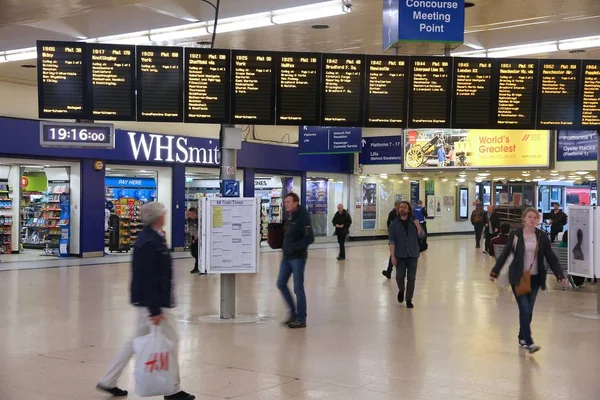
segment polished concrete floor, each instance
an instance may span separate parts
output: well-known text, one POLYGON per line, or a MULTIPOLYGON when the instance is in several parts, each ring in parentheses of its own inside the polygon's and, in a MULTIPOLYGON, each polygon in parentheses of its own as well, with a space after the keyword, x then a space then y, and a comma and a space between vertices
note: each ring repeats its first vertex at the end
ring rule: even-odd
MULTIPOLYGON (((578 314, 594 311, 596 299, 593 286, 577 291, 560 289, 553 283, 550 292, 539 294, 533 325, 534 338, 544 348, 532 357, 517 347, 517 309, 513 299, 486 280, 493 261, 474 249, 470 237, 431 238, 430 248, 420 260, 413 311, 397 303, 395 282, 384 279, 380 272, 387 261, 387 248, 380 244, 350 247, 347 262, 337 263, 335 248, 312 250, 306 272, 306 285, 309 309, 308 329, 292 331, 279 325, 286 311, 276 287, 279 253, 261 254, 261 273, 237 278, 237 302, 239 314, 259 316, 258 322, 230 324, 202 322, 204 316, 219 313, 219 276, 189 276, 190 259, 176 259, 178 307, 175 312, 180 322, 182 386, 202 400, 217 399, 258 400, 274 399, 379 400, 525 399, 530 400, 575 399, 597 400, 600 396, 600 320, 581 318, 578 314)), ((93 388, 118 347, 131 333, 133 312, 128 303, 129 268, 127 264, 0 272, 0 400, 82 400, 107 398, 93 388)), ((133 392, 132 367, 127 368, 119 384, 133 392)))

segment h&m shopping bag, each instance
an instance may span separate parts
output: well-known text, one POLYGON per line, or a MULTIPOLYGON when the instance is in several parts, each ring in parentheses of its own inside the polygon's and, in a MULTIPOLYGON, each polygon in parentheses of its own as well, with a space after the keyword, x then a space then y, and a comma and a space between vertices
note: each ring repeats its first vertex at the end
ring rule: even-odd
POLYGON ((176 390, 177 382, 174 362, 178 362, 175 357, 174 352, 174 345, 161 331, 160 326, 153 325, 151 329, 151 333, 145 336, 137 338, 133 341, 133 348, 135 355, 135 391, 139 396, 146 397, 172 395, 176 390))

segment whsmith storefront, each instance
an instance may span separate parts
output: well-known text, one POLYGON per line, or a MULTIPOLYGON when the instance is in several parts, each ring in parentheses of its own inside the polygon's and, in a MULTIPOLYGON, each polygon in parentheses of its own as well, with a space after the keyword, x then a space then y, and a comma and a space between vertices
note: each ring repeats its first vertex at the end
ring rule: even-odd
MULTIPOLYGON (((7 240, 6 253, 23 250, 21 231, 26 226, 31 226, 31 242, 44 243, 51 236, 54 214, 49 214, 53 197, 64 191, 70 194, 70 227, 69 254, 86 257, 103 255, 105 247, 105 207, 112 202, 113 213, 132 218, 132 236, 135 236, 135 225, 139 218, 139 206, 145 202, 156 200, 164 203, 170 215, 165 231, 169 246, 179 251, 185 247, 185 206, 194 205, 198 197, 214 195, 218 192, 218 180, 220 157, 218 140, 214 139, 116 130, 114 149, 80 149, 40 146, 40 121, 5 118, 0 118, 0 133, 4 139, 0 151, 0 190, 11 188, 3 203, 2 220, 7 240), (23 185, 24 180, 39 181, 38 177, 44 177, 45 186, 29 193, 23 185), (23 217, 22 203, 27 204, 27 216, 23 217), (32 179, 24 177, 25 171, 32 179)), ((264 176, 276 176, 289 181, 298 180, 292 187, 302 198, 306 198, 307 170, 326 176, 349 175, 352 167, 352 155, 298 155, 297 147, 279 146, 244 142, 237 156, 237 178, 241 184, 241 196, 255 197, 255 181, 262 181, 264 176)))

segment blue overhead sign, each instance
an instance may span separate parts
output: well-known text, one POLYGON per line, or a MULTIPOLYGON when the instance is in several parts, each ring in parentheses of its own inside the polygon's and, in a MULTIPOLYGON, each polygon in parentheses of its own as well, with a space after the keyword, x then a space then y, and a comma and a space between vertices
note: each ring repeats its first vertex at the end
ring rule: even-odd
POLYGON ((583 130, 579 131, 575 130, 562 130, 558 132, 557 155, 557 161, 596 161, 598 156, 597 141, 597 131, 589 130, 583 130))
POLYGON ((362 128, 346 127, 329 127, 307 126, 299 126, 299 154, 317 154, 350 153, 357 153, 361 151, 362 128))
POLYGON ((106 187, 134 188, 157 188, 156 182, 154 178, 139 178, 117 177, 105 177, 105 183, 106 187))
POLYGON ((402 136, 385 136, 381 137, 366 137, 362 139, 362 146, 363 148, 359 158, 359 163, 363 165, 401 164, 401 157, 402 151, 401 146, 402 140, 402 136))
POLYGON ((384 51, 397 42, 428 42, 451 43, 463 43, 464 39, 465 17, 465 0, 383 0, 383 34, 382 41, 384 51))

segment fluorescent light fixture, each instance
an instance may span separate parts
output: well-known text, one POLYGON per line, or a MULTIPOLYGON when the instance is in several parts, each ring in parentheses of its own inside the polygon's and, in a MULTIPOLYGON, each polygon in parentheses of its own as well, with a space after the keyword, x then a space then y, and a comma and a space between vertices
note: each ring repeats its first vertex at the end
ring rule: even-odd
POLYGON ((580 175, 582 176, 590 174, 589 173, 589 171, 576 171, 575 174, 580 175))
MULTIPOLYGON (((219 21, 217 28, 217 33, 224 33, 270 26, 275 24, 271 21, 271 13, 259 13, 257 14, 252 14, 241 17, 227 18, 219 21)), ((209 26, 207 30, 211 35, 213 26, 209 26)))
POLYGON ((462 183, 466 182, 466 179, 462 178, 457 178, 456 181, 462 183))
POLYGON ((405 176, 402 178, 402 179, 406 181, 407 180, 409 180, 409 177, 405 176))
POLYGON ((445 183, 446 182, 448 182, 448 178, 442 178, 441 181, 445 183))
POLYGON ((424 181, 428 181, 431 179, 428 177, 424 177, 423 179, 424 181))
POLYGON ((366 177, 367 176, 362 176, 362 175, 358 177, 361 179, 365 179, 366 177))
POLYGON ((524 177, 529 177, 531 174, 527 172, 523 172, 522 175, 524 177))
POLYGON ((476 174, 479 176, 482 177, 487 177, 491 174, 488 172, 481 172, 476 174))
MULTIPOLYGON (((153 42, 158 42, 171 41, 196 37, 206 36, 210 35, 207 28, 207 24, 202 24, 202 26, 183 30, 169 30, 167 31, 163 29, 159 31, 151 31, 150 34, 149 40, 153 42)), ((192 25, 196 26, 199 24, 194 24, 192 25)))
POLYGON ((37 57, 37 51, 34 47, 33 50, 25 49, 26 51, 14 53, 8 53, 8 51, 5 55, 5 58, 7 62, 15 61, 19 61, 32 59, 36 59, 37 57))
POLYGON ((557 172, 553 172, 549 175, 554 176, 559 176, 559 173, 557 172))
POLYGON ((596 47, 600 47, 600 36, 588 36, 590 37, 585 37, 573 39, 559 40, 558 45, 559 50, 572 50, 590 48, 596 47))
POLYGON ((474 51, 454 52, 451 53, 451 56, 456 57, 477 57, 486 58, 487 56, 487 51, 485 50, 478 50, 474 51))
POLYGON ((101 37, 94 39, 87 40, 85 41, 92 42, 118 44, 137 45, 150 44, 149 31, 141 31, 139 32, 130 33, 126 34, 116 35, 101 37))
POLYGON ((552 52, 558 51, 558 45, 556 41, 552 41, 550 42, 543 42, 524 45, 504 47, 489 49, 488 52, 488 57, 493 58, 513 57, 518 56, 537 54, 552 52))
POLYGON ((346 14, 351 13, 351 7, 347 7, 344 3, 338 0, 334 0, 321 3, 314 4, 273 11, 271 21, 275 24, 282 24, 296 22, 346 14))
POLYGON ((586 175, 585 178, 589 180, 595 180, 596 178, 595 176, 591 175, 586 175))

